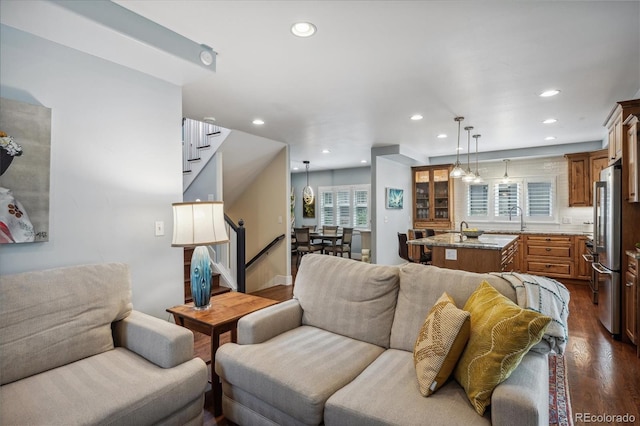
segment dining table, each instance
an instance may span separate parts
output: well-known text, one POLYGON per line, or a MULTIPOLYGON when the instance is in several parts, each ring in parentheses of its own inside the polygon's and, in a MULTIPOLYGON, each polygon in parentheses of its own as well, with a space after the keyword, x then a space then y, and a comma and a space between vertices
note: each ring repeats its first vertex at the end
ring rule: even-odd
POLYGON ((341 233, 330 233, 314 232, 310 232, 310 238, 312 241, 317 240, 321 240, 324 245, 324 240, 328 240, 332 243, 324 248, 333 247, 337 245, 339 240, 342 238, 343 234, 341 233))

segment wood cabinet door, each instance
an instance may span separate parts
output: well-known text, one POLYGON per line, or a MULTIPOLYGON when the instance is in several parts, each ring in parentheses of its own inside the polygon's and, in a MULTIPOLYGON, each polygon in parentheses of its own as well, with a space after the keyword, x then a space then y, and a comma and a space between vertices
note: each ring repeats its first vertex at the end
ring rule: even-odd
POLYGON ((638 158, 638 130, 639 126, 637 117, 634 116, 630 123, 627 133, 628 157, 626 161, 628 168, 628 201, 636 203, 640 201, 639 187, 640 185, 640 178, 638 158))
POLYGON ((571 154, 567 155, 569 172, 568 178, 569 184, 569 207, 583 207, 591 205, 590 202, 590 192, 589 188, 590 182, 590 168, 589 153, 581 153, 579 154, 571 154))
POLYGON ((590 156, 590 178, 588 192, 589 190, 589 206, 592 206, 594 204, 593 195, 593 183, 600 180, 600 172, 609 165, 608 155, 606 150, 602 150, 600 151, 592 152, 590 156))

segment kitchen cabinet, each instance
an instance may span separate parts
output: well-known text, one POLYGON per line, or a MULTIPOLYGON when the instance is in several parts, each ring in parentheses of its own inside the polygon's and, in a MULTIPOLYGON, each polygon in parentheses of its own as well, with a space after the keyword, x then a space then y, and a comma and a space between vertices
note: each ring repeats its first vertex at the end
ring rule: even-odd
POLYGON ((638 344, 638 331, 638 291, 638 261, 637 254, 633 252, 627 252, 628 260, 628 268, 625 275, 624 284, 625 316, 624 314, 623 329, 633 344, 638 344))
POLYGON ((575 256, 574 260, 575 266, 575 274, 574 278, 582 280, 589 280, 591 277, 591 264, 582 256, 587 253, 586 240, 587 240, 586 236, 574 236, 574 248, 575 256))
POLYGON ((622 115, 622 109, 619 105, 614 111, 613 115, 610 118, 606 125, 608 132, 608 146, 609 164, 613 164, 622 157, 622 128, 623 124, 622 115))
POLYGON ((604 168, 608 166, 609 160, 607 150, 599 150, 599 151, 570 154, 565 155, 568 162, 569 201, 569 207, 584 207, 593 205, 593 183, 599 179, 600 171, 604 168))
POLYGON ((413 180, 413 227, 419 229, 449 229, 453 227, 454 220, 453 215, 454 210, 453 201, 453 184, 449 176, 453 165, 441 165, 439 166, 421 166, 412 168, 413 180))
POLYGON ((640 114, 640 99, 618 102, 607 118, 604 125, 608 130, 608 147, 609 165, 623 158, 623 152, 625 148, 626 131, 624 131, 624 123, 630 114, 640 114))
POLYGON ((525 260, 524 264, 527 273, 547 276, 557 278, 573 278, 575 274, 574 270, 575 266, 574 259, 574 240, 573 236, 557 235, 524 235, 525 241, 525 260))
POLYGON ((515 259, 518 253, 518 235, 485 234, 477 238, 470 238, 464 237, 461 242, 459 233, 441 233, 421 241, 410 242, 411 245, 426 245, 432 252, 432 264, 437 267, 483 273, 490 272, 513 272, 515 259))
POLYGON ((627 127, 627 151, 628 155, 625 161, 628 171, 628 202, 632 202, 635 203, 640 202, 640 165, 638 161, 638 153, 639 149, 638 145, 639 141, 640 126, 638 116, 632 114, 626 119, 624 123, 627 127))

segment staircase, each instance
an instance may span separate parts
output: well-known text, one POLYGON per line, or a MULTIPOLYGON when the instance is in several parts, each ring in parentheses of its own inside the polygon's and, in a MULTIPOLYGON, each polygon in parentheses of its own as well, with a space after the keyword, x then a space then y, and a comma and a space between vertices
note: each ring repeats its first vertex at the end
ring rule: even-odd
POLYGON ((193 181, 210 160, 231 131, 229 130, 208 122, 203 122, 186 118, 183 118, 182 134, 183 164, 183 191, 186 191, 193 181))

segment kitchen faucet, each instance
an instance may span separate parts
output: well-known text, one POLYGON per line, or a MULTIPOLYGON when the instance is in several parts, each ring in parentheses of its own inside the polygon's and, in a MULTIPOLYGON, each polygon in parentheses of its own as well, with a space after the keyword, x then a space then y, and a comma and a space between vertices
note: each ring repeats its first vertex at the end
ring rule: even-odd
POLYGON ((515 205, 509 209, 509 219, 511 222, 512 215, 512 211, 515 210, 519 210, 520 212, 520 231, 524 231, 525 227, 523 219, 524 217, 523 211, 520 206, 515 205))
POLYGON ((466 221, 462 221, 460 224, 460 241, 463 241, 463 232, 462 234, 463 228, 463 223, 467 229, 469 228, 468 223, 466 221))

